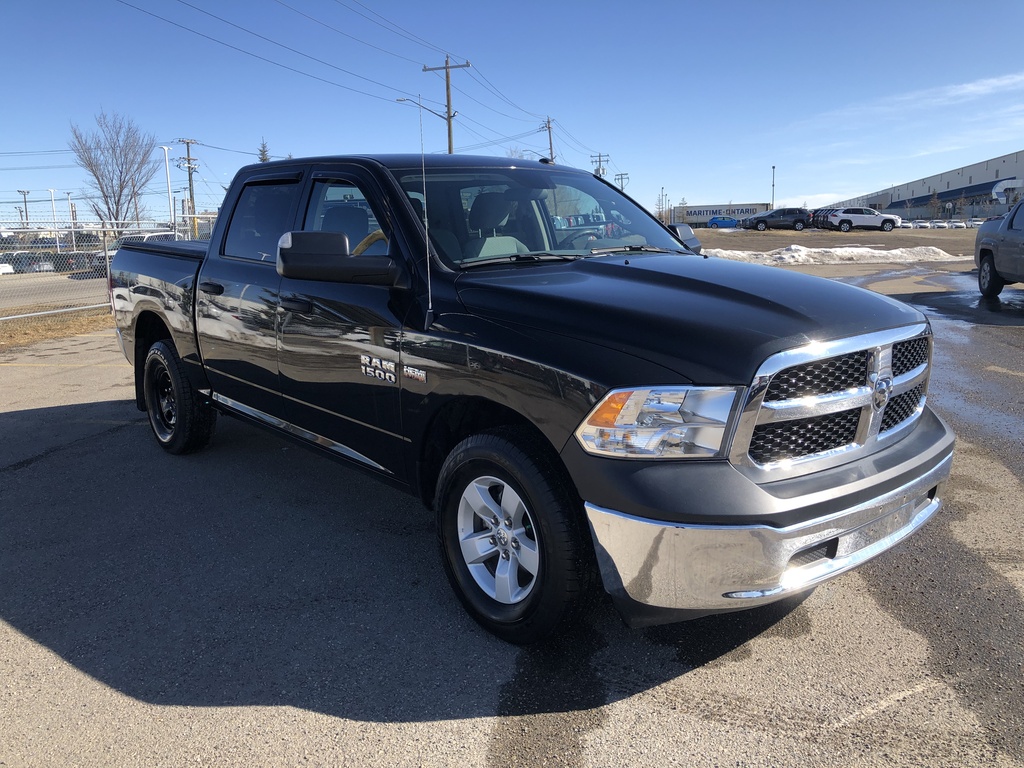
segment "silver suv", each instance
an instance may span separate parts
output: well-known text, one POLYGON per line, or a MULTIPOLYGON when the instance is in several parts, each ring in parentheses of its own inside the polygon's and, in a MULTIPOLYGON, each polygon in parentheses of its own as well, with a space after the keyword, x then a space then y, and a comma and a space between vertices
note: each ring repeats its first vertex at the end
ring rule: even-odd
POLYGON ((856 207, 832 210, 828 215, 828 228, 838 229, 843 232, 848 232, 855 228, 869 228, 882 230, 887 232, 899 227, 902 221, 901 217, 893 214, 883 214, 873 209, 856 207))

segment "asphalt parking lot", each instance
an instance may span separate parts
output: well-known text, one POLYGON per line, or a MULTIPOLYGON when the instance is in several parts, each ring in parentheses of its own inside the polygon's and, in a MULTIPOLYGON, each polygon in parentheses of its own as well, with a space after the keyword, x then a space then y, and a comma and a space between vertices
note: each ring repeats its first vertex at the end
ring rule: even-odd
POLYGON ((978 299, 971 263, 938 264, 849 266, 807 269, 909 300, 930 314, 936 333, 936 369, 928 398, 959 434, 958 451, 944 513, 917 536, 886 556, 799 599, 754 611, 643 630, 628 630, 602 601, 570 638, 522 650, 486 635, 462 613, 441 572, 432 522, 414 499, 237 421, 222 419, 210 449, 188 457, 168 457, 154 443, 143 415, 134 408, 131 373, 110 330, 0 352, 0 766, 342 765, 367 766, 665 766, 669 765, 1024 766, 1024 518, 1024 289, 1009 287, 996 303, 978 299))

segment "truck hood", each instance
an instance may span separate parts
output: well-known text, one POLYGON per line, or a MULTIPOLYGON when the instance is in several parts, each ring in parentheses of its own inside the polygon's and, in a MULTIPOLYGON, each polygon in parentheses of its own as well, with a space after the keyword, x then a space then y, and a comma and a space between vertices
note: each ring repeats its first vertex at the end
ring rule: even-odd
POLYGON ((923 315, 905 304, 862 289, 781 269, 725 260, 672 254, 632 254, 597 257, 562 263, 536 263, 463 272, 456 281, 457 294, 468 312, 504 325, 526 327, 610 348, 656 363, 697 384, 748 384, 763 361, 773 353, 815 341, 823 341, 924 322, 923 315))

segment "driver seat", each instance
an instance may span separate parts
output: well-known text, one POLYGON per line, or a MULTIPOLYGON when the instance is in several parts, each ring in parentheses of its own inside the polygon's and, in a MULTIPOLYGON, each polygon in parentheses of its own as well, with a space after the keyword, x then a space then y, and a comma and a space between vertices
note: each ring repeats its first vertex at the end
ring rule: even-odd
POLYGON ((498 229, 506 224, 512 212, 512 202, 503 193, 487 192, 477 196, 472 205, 469 215, 469 228, 479 232, 479 236, 468 241, 463 250, 464 260, 483 258, 529 252, 529 248, 517 238, 499 234, 498 229))

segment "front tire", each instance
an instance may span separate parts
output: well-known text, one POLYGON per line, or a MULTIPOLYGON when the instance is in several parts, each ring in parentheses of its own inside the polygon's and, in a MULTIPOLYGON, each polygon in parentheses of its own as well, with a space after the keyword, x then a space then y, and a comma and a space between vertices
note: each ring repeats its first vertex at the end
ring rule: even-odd
POLYGON ((530 433, 514 428, 467 437, 453 449, 441 469, 435 502, 442 559, 450 583, 467 612, 489 632, 513 644, 527 644, 550 638, 566 626, 590 584, 590 560, 581 533, 579 504, 549 454, 551 449, 530 433))
POLYGON ((767 224, 763 221, 759 221, 756 225, 756 229, 759 231, 765 231, 767 228, 767 224))
POLYGON ((150 348, 145 359, 143 387, 146 409, 154 435, 162 448, 173 454, 183 454, 195 451, 208 444, 214 432, 217 413, 210 405, 202 402, 185 373, 183 365, 173 345, 166 341, 157 341, 150 348))
POLYGON ((839 228, 841 232, 846 233, 850 232, 852 228, 851 222, 844 221, 839 224, 839 228))
POLYGON ((885 232, 891 232, 894 228, 894 222, 890 221, 884 221, 881 226, 881 230, 885 232))
POLYGON ((993 257, 991 255, 987 255, 982 258, 979 268, 978 279, 979 289, 982 295, 987 298, 994 298, 998 297, 1006 283, 996 270, 993 257))

